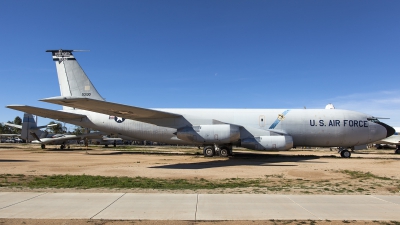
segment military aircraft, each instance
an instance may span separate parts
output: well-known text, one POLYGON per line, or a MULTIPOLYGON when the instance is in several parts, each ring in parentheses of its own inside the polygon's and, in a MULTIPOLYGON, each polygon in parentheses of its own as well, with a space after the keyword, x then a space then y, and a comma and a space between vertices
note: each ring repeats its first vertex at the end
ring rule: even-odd
POLYGON ((400 154, 400 127, 394 127, 395 131, 395 132, 393 135, 383 139, 375 142, 376 146, 378 149, 382 148, 382 145, 396 145, 395 154, 400 154))
POLYGON ((296 146, 315 147, 341 147, 339 151, 342 157, 347 158, 352 156, 348 148, 373 142, 391 136, 394 132, 393 128, 381 122, 377 118, 367 114, 348 110, 310 109, 172 109, 150 109, 109 102, 103 99, 80 66, 73 54, 74 50, 47 50, 51 53, 56 66, 60 86, 61 96, 43 99, 41 101, 62 105, 64 110, 57 111, 29 106, 19 105, 9 105, 8 108, 29 112, 42 116, 103 131, 141 139, 173 144, 203 145, 203 153, 207 158, 218 154, 224 157, 232 155, 233 146, 241 146, 249 149, 260 150, 288 150, 296 146))
POLYGON ((21 138, 29 142, 36 144, 41 144, 41 148, 44 149, 46 145, 60 145, 60 149, 64 149, 67 145, 69 148, 68 141, 73 140, 92 139, 96 138, 97 139, 101 139, 102 141, 106 141, 123 140, 120 138, 111 138, 106 137, 103 133, 99 132, 94 132, 86 134, 79 135, 61 134, 52 134, 45 131, 39 129, 45 128, 49 128, 53 126, 57 126, 57 124, 51 124, 43 126, 38 126, 35 119, 32 114, 24 113, 23 121, 22 125, 18 125, 9 123, 5 123, 5 125, 13 127, 21 130, 21 135, 20 133, 21 138))
POLYGON ((58 124, 52 124, 41 126, 38 127, 35 119, 32 114, 26 113, 24 113, 22 126, 20 125, 9 123, 5 123, 4 125, 15 128, 21 130, 21 133, 17 135, 22 138, 24 140, 28 142, 30 142, 37 139, 37 137, 44 137, 46 136, 46 132, 40 130, 40 129, 45 128, 49 128, 53 126, 56 126, 58 124))
MULTIPOLYGON (((39 144, 41 144, 41 148, 44 149, 46 144, 49 145, 60 145, 60 149, 63 149, 67 147, 70 148, 69 143, 69 141, 74 140, 95 139, 99 139, 105 142, 105 141, 111 141, 103 133, 99 132, 93 132, 91 133, 79 135, 63 134, 55 134, 49 137, 41 138, 37 138, 37 140, 32 141, 32 143, 39 144)), ((108 142, 104 145, 108 146, 108 142)), ((119 138, 118 140, 123 140, 119 138)))

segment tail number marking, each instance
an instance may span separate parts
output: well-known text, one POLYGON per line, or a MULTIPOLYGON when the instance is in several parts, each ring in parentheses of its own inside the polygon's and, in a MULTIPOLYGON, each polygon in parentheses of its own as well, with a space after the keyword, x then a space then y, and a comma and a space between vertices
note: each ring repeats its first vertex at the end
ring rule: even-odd
POLYGON ((82 93, 82 96, 91 96, 91 93, 82 93))

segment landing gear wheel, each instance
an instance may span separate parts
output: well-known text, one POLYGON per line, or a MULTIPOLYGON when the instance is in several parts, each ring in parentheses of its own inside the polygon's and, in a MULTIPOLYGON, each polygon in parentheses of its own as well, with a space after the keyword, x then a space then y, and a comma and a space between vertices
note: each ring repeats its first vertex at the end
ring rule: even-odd
POLYGON ((228 157, 229 155, 229 150, 226 148, 221 148, 219 152, 220 157, 228 157))
POLYGON ((41 144, 41 149, 45 149, 45 144, 41 144))
POLYGON ((206 146, 205 148, 204 146, 203 153, 205 157, 213 157, 215 155, 215 151, 213 147, 211 146, 206 146))
POLYGON ((65 145, 61 145, 60 148, 62 151, 65 147, 65 145))
POLYGON ((351 156, 351 152, 347 150, 344 150, 340 152, 341 157, 346 158, 350 158, 351 156))
POLYGON ((396 149, 395 152, 395 154, 400 154, 400 149, 396 149))

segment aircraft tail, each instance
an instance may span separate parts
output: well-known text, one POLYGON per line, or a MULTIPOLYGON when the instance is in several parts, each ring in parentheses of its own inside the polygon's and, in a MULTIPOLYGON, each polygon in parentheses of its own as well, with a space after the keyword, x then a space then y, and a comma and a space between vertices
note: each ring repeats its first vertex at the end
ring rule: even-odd
MULTIPOLYGON (((52 54, 53 61, 55 61, 58 77, 61 95, 62 96, 84 97, 104 101, 104 100, 98 92, 81 67, 75 58, 72 52, 76 52, 76 50, 48 50, 45 52, 51 52, 52 54)), ((63 109, 70 109, 72 108, 64 106, 63 109)))
POLYGON ((37 124, 32 114, 24 113, 23 121, 21 131, 21 138, 25 140, 30 141, 35 140, 35 139, 31 134, 32 130, 37 130, 37 124))

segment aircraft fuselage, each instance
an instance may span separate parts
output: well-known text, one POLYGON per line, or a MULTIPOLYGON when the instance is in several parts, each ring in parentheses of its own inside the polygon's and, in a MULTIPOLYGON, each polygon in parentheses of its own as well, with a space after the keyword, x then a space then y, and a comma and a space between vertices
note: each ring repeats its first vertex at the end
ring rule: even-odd
MULTIPOLYGON (((378 123, 368 120, 371 116, 361 113, 352 111, 335 109, 334 110, 320 109, 293 109, 289 110, 281 109, 156 109, 156 110, 182 114, 184 121, 178 118, 170 120, 168 123, 182 124, 182 126, 188 126, 187 121, 190 121, 192 126, 201 125, 213 125, 217 121, 223 121, 230 124, 237 124, 244 127, 258 130, 261 136, 263 131, 272 131, 283 132, 292 137, 294 146, 327 147, 348 147, 370 143, 386 137, 388 131, 385 127, 378 123), (212 120, 207 118, 215 118, 212 120)), ((177 129, 168 127, 157 126, 147 123, 126 119, 119 117, 81 110, 72 110, 76 113, 86 114, 88 118, 81 121, 66 121, 74 124, 78 124, 82 126, 136 138, 143 140, 147 140, 172 144, 196 144, 196 143, 180 140, 176 136, 177 129)))

